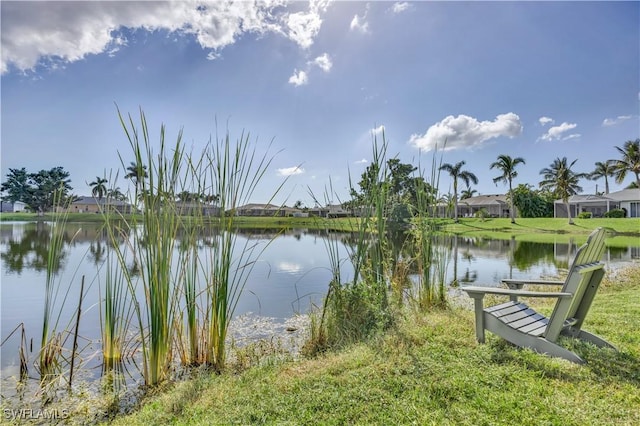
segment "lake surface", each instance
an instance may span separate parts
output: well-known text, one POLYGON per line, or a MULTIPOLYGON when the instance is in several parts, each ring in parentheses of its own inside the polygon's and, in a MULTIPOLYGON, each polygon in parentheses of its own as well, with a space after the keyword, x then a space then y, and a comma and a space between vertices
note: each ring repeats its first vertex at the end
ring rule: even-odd
MULTIPOLYGON (((326 247, 327 241, 337 241, 341 259, 347 259, 350 233, 296 229, 280 233, 262 230, 239 230, 238 239, 240 244, 249 241, 265 249, 248 280, 235 312, 236 318, 268 318, 271 324, 284 324, 297 314, 305 314, 313 304, 320 305, 332 276, 326 247)), ((4 341, 19 324, 24 324, 27 342, 34 342, 30 362, 35 360, 42 331, 48 245, 51 225, 43 222, 0 223, 1 291, 1 340, 4 341)), ((493 285, 503 278, 536 278, 555 275, 566 267, 577 247, 574 243, 550 244, 454 237, 446 237, 440 246, 448 253, 447 282, 453 282, 454 278, 461 284, 493 285)), ((105 273, 104 263, 109 245, 98 224, 67 223, 62 260, 56 267, 56 279, 60 289, 56 303, 60 310, 57 329, 74 329, 82 276, 85 278, 85 295, 79 329, 80 345, 87 358, 99 353, 100 325, 99 301, 105 273)), ((18 352, 21 337, 15 332, 0 349, 2 379, 16 374, 19 361, 18 352)), ((640 258, 640 243, 639 246, 606 250, 605 261, 612 264, 640 258)), ((341 273, 344 281, 353 277, 347 261, 341 273)))

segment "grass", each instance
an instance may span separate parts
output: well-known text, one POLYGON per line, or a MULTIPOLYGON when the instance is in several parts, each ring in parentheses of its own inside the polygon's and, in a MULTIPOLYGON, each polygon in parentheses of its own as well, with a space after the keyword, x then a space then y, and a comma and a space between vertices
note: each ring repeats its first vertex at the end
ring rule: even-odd
POLYGON ((506 233, 511 235, 545 233, 566 234, 588 234, 597 227, 607 227, 613 229, 618 233, 640 235, 640 218, 624 218, 620 219, 608 218, 574 219, 575 225, 569 225, 566 218, 518 218, 516 224, 511 224, 509 218, 492 218, 488 219, 470 218, 462 218, 458 224, 449 221, 443 222, 442 230, 449 233, 468 235, 490 232, 495 233, 506 233))
MULTIPOLYGON (((314 229, 329 229, 339 231, 350 231, 357 228, 358 219, 352 218, 347 218, 329 219, 313 217, 243 217, 234 217, 233 222, 233 227, 242 228, 281 229, 303 228, 314 229)), ((43 216, 39 217, 31 213, 3 213, 0 216, 0 222, 19 221, 54 221, 58 214, 48 213, 43 216)), ((77 222, 104 223, 104 215, 92 213, 68 213, 68 222, 77 222)), ((130 221, 138 215, 113 215, 113 219, 118 221, 125 220, 130 221)), ((218 218, 208 217, 197 218, 205 224, 215 224, 220 221, 218 218)))
POLYGON ((479 345, 475 342, 472 310, 458 308, 408 314, 381 338, 313 359, 254 368, 239 374, 200 374, 192 380, 173 385, 148 398, 141 409, 132 415, 116 419, 115 425, 180 424, 453 424, 468 425, 607 424, 628 425, 640 423, 640 305, 636 302, 640 291, 640 266, 608 274, 587 318, 584 328, 604 337, 619 348, 619 352, 563 341, 588 362, 582 366, 515 348, 489 333, 486 345, 479 345))
MULTIPOLYGON (((569 225, 566 219, 560 218, 518 218, 516 224, 511 224, 509 218, 491 218, 487 219, 469 218, 461 218, 460 223, 456 224, 450 219, 442 219, 437 221, 443 231, 461 235, 485 235, 502 234, 522 236, 551 233, 565 235, 588 234, 597 227, 608 227, 621 234, 629 234, 635 237, 640 237, 640 218, 624 218, 620 219, 610 218, 574 219, 575 225, 569 225)), ((321 218, 283 217, 235 217, 234 226, 240 227, 273 228, 283 229, 294 228, 326 229, 350 231, 357 228, 358 219, 354 218, 325 219, 321 218)), ((57 215, 49 213, 40 218, 31 213, 1 213, 0 221, 34 221, 38 220, 53 221, 57 215)), ((68 213, 68 222, 97 222, 101 223, 105 220, 102 215, 91 213, 68 213)), ((215 224, 217 218, 203 218, 207 221, 215 224)), ((123 217, 114 215, 114 219, 119 220, 123 217)), ((136 215, 124 215, 125 219, 136 215)))

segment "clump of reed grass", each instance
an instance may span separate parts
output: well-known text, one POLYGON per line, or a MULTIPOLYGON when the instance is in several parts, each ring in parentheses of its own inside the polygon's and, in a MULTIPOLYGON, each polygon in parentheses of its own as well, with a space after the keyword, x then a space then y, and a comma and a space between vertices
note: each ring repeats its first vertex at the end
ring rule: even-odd
MULTIPOLYGON (((256 147, 251 147, 249 134, 242 133, 238 141, 233 143, 228 132, 223 139, 216 137, 216 144, 210 143, 203 154, 207 181, 218 197, 220 212, 219 231, 211 236, 211 247, 206 256, 205 261, 209 266, 205 271, 206 292, 207 304, 206 308, 207 332, 206 363, 210 365, 217 371, 221 371, 225 364, 226 352, 226 341, 229 324, 248 278, 256 262, 266 245, 261 247, 247 239, 242 244, 237 238, 238 234, 234 232, 235 212, 238 207, 250 201, 256 188, 270 166, 274 157, 260 156, 256 153, 256 147)), ((284 184, 284 181, 274 192, 268 202, 278 193, 284 184)))
MULTIPOLYGON (((360 206, 360 218, 355 224, 353 245, 347 245, 347 259, 340 258, 339 242, 331 239, 324 240, 329 260, 332 277, 321 309, 311 313, 310 339, 303 348, 304 353, 313 354, 365 339, 389 326, 392 322, 388 297, 390 281, 390 250, 387 235, 387 219, 389 200, 389 178, 385 160, 387 145, 383 132, 380 146, 375 135, 373 141, 373 159, 372 164, 377 165, 371 189, 360 206), (354 272, 350 280, 343 280, 342 268, 343 262, 349 262, 354 272)), ((332 198, 332 187, 325 191, 325 202, 332 198)))
MULTIPOLYGON (((447 251, 439 243, 438 226, 435 218, 438 212, 438 194, 425 192, 420 186, 416 191, 417 196, 414 208, 415 212, 411 234, 414 241, 415 253, 415 262, 417 269, 417 281, 412 296, 415 306, 420 309, 424 309, 434 306, 446 306, 446 276, 448 260, 447 251)), ((418 174, 433 188, 438 188, 439 184, 441 158, 438 165, 437 152, 432 157, 430 178, 426 180, 424 171, 419 165, 418 174)))
POLYGON ((46 384, 50 382, 61 374, 63 369, 62 355, 63 349, 63 340, 62 333, 59 329, 59 324, 63 307, 69 295, 71 285, 61 294, 61 284, 57 277, 58 268, 64 255, 65 234, 65 226, 68 220, 69 205, 73 199, 64 197, 61 191, 54 191, 53 202, 53 210, 59 210, 59 214, 54 214, 47 255, 45 294, 41 342, 38 360, 37 369, 41 378, 41 383, 46 384))
MULTIPOLYGON (((249 134, 243 133, 237 142, 233 143, 228 132, 225 137, 210 141, 200 154, 186 153, 181 142, 181 130, 173 147, 166 144, 164 124, 160 127, 160 145, 154 150, 144 113, 140 110, 140 124, 136 124, 131 116, 126 121, 118 109, 119 119, 132 149, 134 160, 128 170, 136 177, 133 201, 141 210, 121 227, 109 219, 106 223, 121 275, 111 275, 119 283, 113 288, 108 287, 110 303, 105 306, 105 321, 109 322, 123 312, 136 319, 142 352, 144 380, 147 385, 155 385, 167 378, 174 355, 178 353, 181 363, 188 365, 206 364, 221 372, 225 365, 228 327, 247 279, 262 249, 248 240, 241 244, 233 230, 236 207, 248 202, 257 186, 271 164, 273 157, 259 156, 249 140, 249 134), (214 222, 216 230, 210 232, 203 247, 199 246, 198 232, 209 229, 202 210, 204 199, 217 199, 220 213, 214 222), (125 284, 133 307, 130 311, 122 305, 115 305, 118 292, 125 288, 125 284), (178 195, 186 192, 204 195, 192 202, 188 208, 177 202, 178 195), (132 259, 140 273, 137 277, 127 266, 127 259, 132 259), (143 300, 138 299, 137 285, 142 286, 143 300), (121 235, 125 244, 117 242, 121 235)), ((106 327, 105 356, 117 358, 119 340, 125 331, 110 322, 106 327)))

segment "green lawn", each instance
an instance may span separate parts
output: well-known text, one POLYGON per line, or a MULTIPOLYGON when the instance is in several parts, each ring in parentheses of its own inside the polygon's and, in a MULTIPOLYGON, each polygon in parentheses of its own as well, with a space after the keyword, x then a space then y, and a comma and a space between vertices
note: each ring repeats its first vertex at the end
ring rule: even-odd
POLYGON ((514 348, 490 333, 486 345, 478 345, 474 339, 474 321, 471 309, 457 308, 421 313, 410 313, 382 338, 314 359, 255 367, 240 373, 200 374, 195 379, 167 387, 148 399, 135 414, 115 419, 114 424, 127 426, 161 424, 194 425, 245 424, 300 425, 310 424, 335 425, 352 424, 485 425, 640 425, 640 265, 606 278, 583 327, 604 337, 619 348, 619 352, 563 340, 588 362, 583 366, 514 348))
POLYGON ((640 218, 623 218, 619 219, 613 218, 575 219, 571 226, 566 218, 543 218, 517 219, 513 225, 508 218, 485 219, 471 218, 464 218, 457 224, 449 220, 442 229, 448 232, 459 234, 464 234, 488 231, 515 234, 552 233, 565 234, 587 234, 597 227, 608 227, 619 233, 631 233, 640 235, 640 218))

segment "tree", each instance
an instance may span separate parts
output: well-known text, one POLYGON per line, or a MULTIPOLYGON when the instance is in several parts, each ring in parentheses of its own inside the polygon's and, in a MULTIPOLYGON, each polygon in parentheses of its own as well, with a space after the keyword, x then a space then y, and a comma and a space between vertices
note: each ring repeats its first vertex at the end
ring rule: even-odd
POLYGON ((138 190, 142 184, 142 180, 148 177, 147 166, 136 162, 132 161, 126 169, 127 173, 124 177, 131 180, 134 184, 136 186, 136 190, 138 190))
POLYGON ((3 201, 7 201, 14 203, 18 201, 26 202, 30 196, 31 187, 29 183, 29 175, 25 168, 17 169, 9 168, 9 172, 7 175, 7 180, 1 184, 0 191, 7 194, 1 197, 3 201))
POLYGON ((393 158, 386 161, 386 167, 382 167, 378 162, 372 162, 365 170, 362 174, 359 183, 360 193, 351 187, 351 193, 352 201, 345 203, 352 208, 365 205, 373 202, 376 194, 380 194, 383 189, 387 191, 387 204, 384 211, 388 212, 396 204, 407 204, 415 207, 417 204, 417 196, 418 192, 430 189, 422 177, 411 176, 417 167, 407 163, 401 163, 399 159, 393 158))
POLYGON ((519 184, 512 192, 512 199, 519 212, 520 216, 524 218, 553 217, 553 203, 554 199, 551 193, 547 191, 534 190, 530 184, 519 184))
POLYGON ((462 165, 463 167, 466 161, 460 161, 454 165, 447 163, 441 165, 440 170, 443 170, 449 173, 453 180, 454 214, 454 219, 457 224, 459 222, 458 215, 458 191, 457 191, 459 179, 465 182, 468 188, 470 185, 470 181, 477 185, 478 179, 473 173, 468 171, 462 170, 462 165))
POLYGON ((469 187, 466 188, 468 189, 463 190, 460 197, 461 200, 472 198, 478 191, 469 187))
POLYGON ((515 204, 513 200, 513 194, 512 181, 518 175, 515 169, 518 164, 525 164, 525 160, 520 157, 513 158, 508 155, 501 154, 498 157, 497 161, 491 164, 490 169, 496 168, 503 172, 501 175, 493 179, 494 184, 501 181, 508 183, 509 189, 508 195, 511 202, 510 215, 511 223, 515 223, 515 204))
POLYGON ((636 139, 635 141, 629 140, 624 143, 623 147, 615 147, 622 157, 623 158, 617 160, 613 160, 614 164, 613 165, 615 172, 616 182, 620 184, 623 182, 628 172, 634 173, 636 178, 636 183, 640 188, 640 139, 636 139))
POLYGON ((108 192, 105 184, 109 181, 105 178, 101 178, 97 175, 96 180, 88 184, 92 189, 92 196, 97 197, 100 201, 108 192))
POLYGON ((608 177, 612 177, 616 174, 615 163, 613 160, 608 160, 604 162, 595 162, 595 170, 588 175, 589 179, 593 180, 597 180, 604 177, 605 183, 605 194, 609 194, 609 186, 608 177))
POLYGON ((206 203, 211 204, 216 206, 219 201, 219 195, 210 194, 203 196, 203 201, 206 203))
POLYGON ((300 200, 298 200, 294 203, 293 208, 298 209, 302 209, 303 207, 303 202, 300 200))
POLYGON ((42 170, 36 173, 27 173, 25 168, 19 169, 11 169, 6 180, 0 188, 9 195, 2 198, 14 202, 19 201, 24 202, 30 210, 36 212, 40 215, 54 207, 54 204, 62 205, 71 199, 70 191, 73 189, 70 185, 69 173, 65 171, 63 167, 58 166, 48 170, 42 170))
POLYGON ((122 193, 120 187, 114 187, 116 188, 111 188, 107 189, 106 196, 111 199, 114 200, 121 201, 125 201, 126 197, 124 193, 122 193))
POLYGON ((567 209, 569 224, 573 224, 573 220, 571 214, 569 202, 568 200, 570 196, 577 194, 583 190, 578 184, 579 179, 587 177, 589 174, 581 173, 577 173, 571 170, 571 169, 577 161, 577 159, 568 164, 566 156, 561 159, 557 157, 549 167, 543 168, 539 173, 543 175, 543 179, 539 184, 542 189, 546 189, 552 192, 556 198, 561 198, 567 209))

